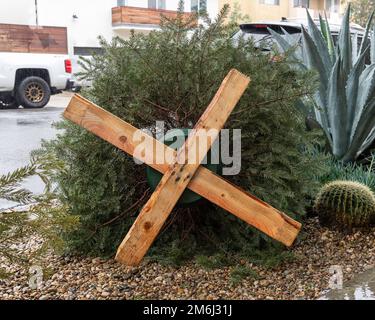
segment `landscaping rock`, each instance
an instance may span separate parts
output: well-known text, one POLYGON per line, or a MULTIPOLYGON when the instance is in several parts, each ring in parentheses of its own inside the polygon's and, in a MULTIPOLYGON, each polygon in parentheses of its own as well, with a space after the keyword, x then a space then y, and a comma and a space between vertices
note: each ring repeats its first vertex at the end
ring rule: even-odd
POLYGON ((49 279, 45 279, 39 289, 29 288, 29 279, 28 268, 21 269, 13 265, 5 265, 6 269, 13 274, 0 282, 0 299, 105 299, 252 299, 316 299, 329 288, 329 268, 334 264, 342 267, 344 282, 352 279, 354 275, 372 268, 375 264, 375 230, 364 232, 358 232, 352 235, 329 230, 321 227, 316 219, 310 219, 304 225, 303 231, 304 235, 289 251, 295 256, 293 261, 284 263, 272 269, 257 265, 255 262, 241 260, 239 264, 248 266, 258 275, 258 279, 250 277, 244 279, 236 286, 231 281, 231 267, 208 270, 201 267, 192 262, 181 267, 175 268, 145 261, 138 267, 126 267, 113 260, 93 259, 74 257, 66 258, 52 254, 48 257, 49 279))

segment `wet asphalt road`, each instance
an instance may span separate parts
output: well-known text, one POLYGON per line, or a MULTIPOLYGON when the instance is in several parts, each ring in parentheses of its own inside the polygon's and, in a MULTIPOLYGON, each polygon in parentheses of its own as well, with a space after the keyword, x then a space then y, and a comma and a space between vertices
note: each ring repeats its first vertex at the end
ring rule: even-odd
MULTIPOLYGON (((30 109, 4 110, 0 110, 0 175, 5 174, 13 170, 29 163, 29 156, 31 151, 40 147, 42 139, 51 139, 56 135, 56 130, 52 127, 52 123, 60 120, 62 112, 70 100, 71 94, 67 93, 63 93, 52 97, 48 105, 42 109, 30 110, 30 109)), ((34 177, 24 182, 24 186, 37 193, 42 192, 44 187, 39 178, 34 177)), ((0 209, 10 207, 16 205, 14 203, 0 199, 0 209)))

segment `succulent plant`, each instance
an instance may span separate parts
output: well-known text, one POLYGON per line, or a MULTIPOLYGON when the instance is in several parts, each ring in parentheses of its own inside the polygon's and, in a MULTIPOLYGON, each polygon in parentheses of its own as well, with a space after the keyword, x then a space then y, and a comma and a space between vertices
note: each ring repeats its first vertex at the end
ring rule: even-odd
POLYGON ((320 31, 307 10, 308 26, 308 31, 302 25, 302 47, 299 46, 300 40, 283 30, 284 37, 269 28, 270 32, 283 51, 291 51, 292 48, 296 49, 290 57, 297 60, 302 68, 313 69, 318 72, 320 80, 320 86, 313 98, 315 119, 322 127, 327 137, 331 147, 332 153, 337 159, 345 161, 353 161, 372 143, 375 137, 375 31, 370 33, 370 27, 373 19, 374 13, 369 17, 365 32, 359 48, 357 44, 358 36, 352 36, 350 30, 350 6, 349 4, 343 19, 337 43, 334 45, 327 18, 323 19, 320 15, 320 31), (370 53, 371 59, 371 64, 366 66, 366 58, 370 53))
POLYGON ((352 181, 343 181, 337 180, 324 185, 318 194, 315 201, 314 210, 318 215, 321 223, 328 225, 334 225, 346 229, 351 229, 354 227, 366 227, 374 222, 375 214, 375 195, 368 187, 360 183, 352 181))

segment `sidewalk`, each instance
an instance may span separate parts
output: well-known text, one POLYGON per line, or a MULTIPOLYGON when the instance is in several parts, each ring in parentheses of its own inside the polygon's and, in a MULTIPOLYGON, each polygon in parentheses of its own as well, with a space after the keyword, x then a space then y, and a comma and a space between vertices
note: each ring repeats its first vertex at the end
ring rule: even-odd
POLYGON ((356 276, 350 281, 344 284, 344 288, 339 290, 332 290, 322 297, 321 300, 375 300, 375 267, 365 272, 356 276))
POLYGON ((51 96, 51 98, 47 106, 50 107, 56 107, 65 108, 69 102, 71 98, 74 94, 73 92, 65 92, 65 91, 60 94, 55 95, 51 96))

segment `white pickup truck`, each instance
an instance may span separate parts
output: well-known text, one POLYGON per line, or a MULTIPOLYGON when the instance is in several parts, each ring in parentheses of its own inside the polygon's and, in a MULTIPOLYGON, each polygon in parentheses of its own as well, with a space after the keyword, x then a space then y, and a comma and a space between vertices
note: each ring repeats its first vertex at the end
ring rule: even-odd
POLYGON ((21 105, 25 108, 43 108, 49 101, 51 95, 72 88, 73 84, 72 77, 72 65, 71 61, 67 55, 26 53, 0 52, 0 108, 17 108, 21 105))

